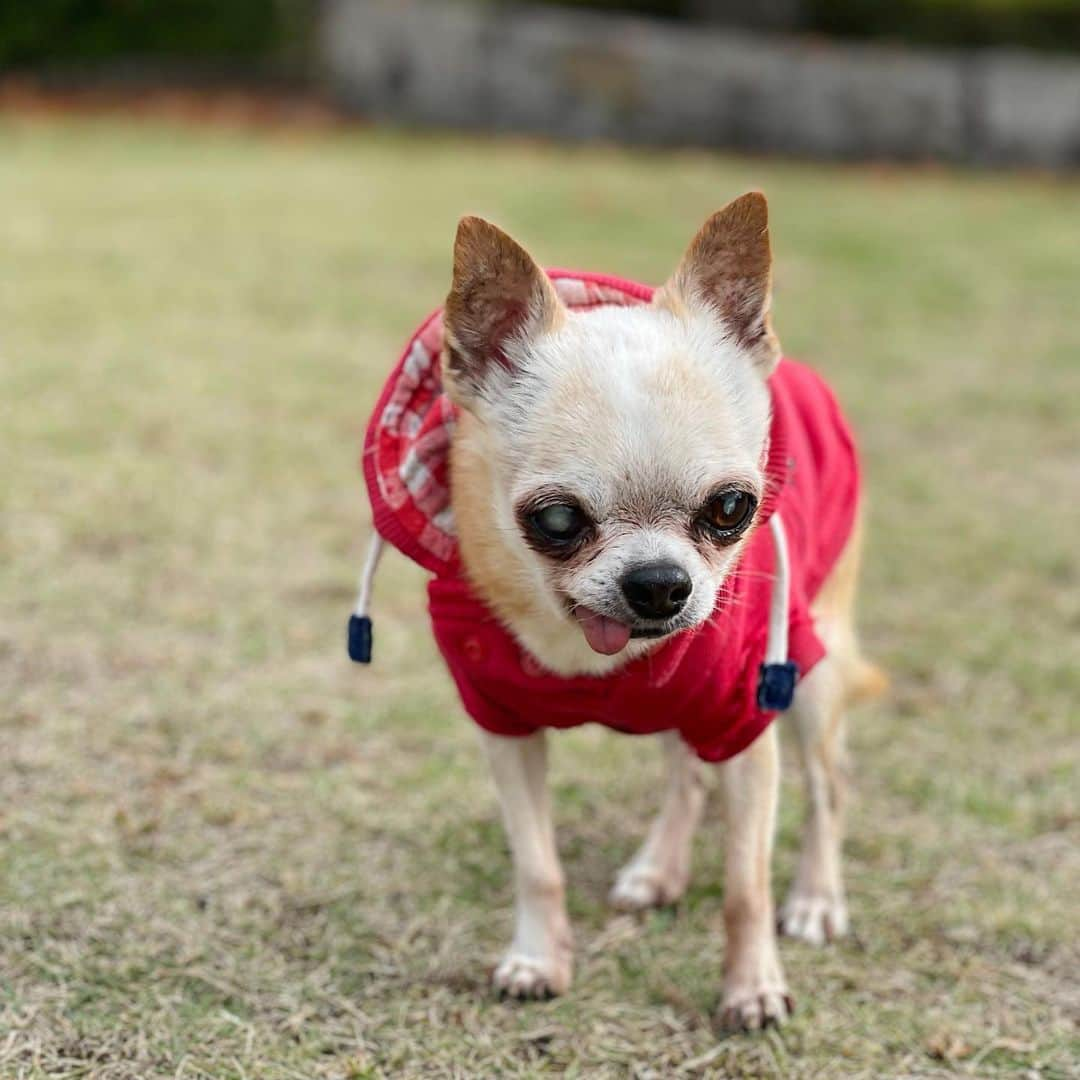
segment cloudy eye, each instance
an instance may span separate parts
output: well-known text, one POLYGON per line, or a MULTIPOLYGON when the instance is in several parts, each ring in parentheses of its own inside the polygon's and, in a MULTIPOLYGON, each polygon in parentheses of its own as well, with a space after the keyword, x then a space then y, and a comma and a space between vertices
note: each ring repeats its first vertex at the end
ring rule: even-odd
POLYGON ((569 543, 578 538, 588 525, 587 519, 581 510, 571 504, 554 504, 541 508, 532 514, 530 520, 535 529, 547 540, 561 544, 569 543))
POLYGON ((707 529, 721 538, 733 538, 743 531, 751 519, 757 504, 753 495, 737 489, 731 489, 719 493, 705 506, 700 519, 707 529))

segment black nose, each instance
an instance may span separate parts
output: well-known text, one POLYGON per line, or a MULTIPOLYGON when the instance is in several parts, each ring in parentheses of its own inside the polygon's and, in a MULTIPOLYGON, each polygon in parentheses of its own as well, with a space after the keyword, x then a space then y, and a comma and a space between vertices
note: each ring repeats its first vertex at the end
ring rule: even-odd
POLYGON ((621 588, 631 608, 640 616, 650 619, 667 619, 677 614, 684 606, 692 591, 692 582, 687 572, 675 563, 657 563, 644 564, 628 572, 622 579, 621 588))

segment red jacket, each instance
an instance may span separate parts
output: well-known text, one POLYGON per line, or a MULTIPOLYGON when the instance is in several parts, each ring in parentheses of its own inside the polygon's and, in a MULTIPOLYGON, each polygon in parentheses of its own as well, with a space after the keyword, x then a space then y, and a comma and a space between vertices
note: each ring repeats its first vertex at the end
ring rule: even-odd
MULTIPOLYGON (((790 557, 789 656, 803 675, 825 654, 813 628, 807 607, 850 536, 858 500, 859 476, 852 436, 827 385, 810 369, 784 358, 769 380, 773 410, 765 465, 769 488, 737 566, 722 589, 713 617, 700 627, 673 635, 651 652, 604 676, 564 677, 545 671, 471 591, 460 563, 449 504, 448 453, 455 413, 440 384, 441 312, 437 311, 414 333, 386 384, 367 428, 363 464, 377 532, 434 574, 427 589, 434 635, 469 715, 483 728, 501 735, 525 735, 543 727, 567 728, 592 721, 635 735, 676 729, 703 759, 716 762, 736 755, 756 738, 776 714, 758 708, 757 677, 765 653, 774 551, 765 522, 774 511, 781 511, 790 557)), ((566 304, 576 307, 647 302, 653 289, 608 276, 550 271, 557 290, 566 304)))

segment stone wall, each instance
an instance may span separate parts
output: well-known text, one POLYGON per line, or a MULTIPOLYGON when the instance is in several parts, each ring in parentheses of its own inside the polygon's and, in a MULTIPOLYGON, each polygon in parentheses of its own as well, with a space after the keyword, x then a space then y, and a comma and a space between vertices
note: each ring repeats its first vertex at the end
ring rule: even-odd
POLYGON ((531 132, 573 139, 602 138, 636 143, 710 146, 850 159, 874 158, 1071 167, 1080 166, 1080 60, 1004 51, 945 52, 774 36, 555 8, 508 8, 441 0, 323 0, 318 46, 323 77, 337 100, 364 115, 404 124, 531 132))

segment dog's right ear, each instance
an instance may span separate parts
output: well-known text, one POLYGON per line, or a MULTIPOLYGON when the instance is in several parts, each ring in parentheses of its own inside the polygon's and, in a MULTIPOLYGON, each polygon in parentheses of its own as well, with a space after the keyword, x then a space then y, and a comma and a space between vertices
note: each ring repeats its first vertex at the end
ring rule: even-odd
POLYGON ((532 338, 560 325, 565 311, 546 275, 529 254, 504 232, 480 218, 469 216, 460 219, 455 242, 452 286, 445 305, 444 318, 446 384, 452 398, 462 403, 482 394, 487 378, 497 368, 513 370, 518 349, 532 338))
POLYGON ((770 321, 772 262, 768 226, 768 207, 763 193, 752 191, 734 200, 710 217, 694 238, 675 273, 657 294, 654 302, 678 312, 702 307, 719 319, 725 329, 765 376, 771 372, 780 356, 780 347, 770 321))

